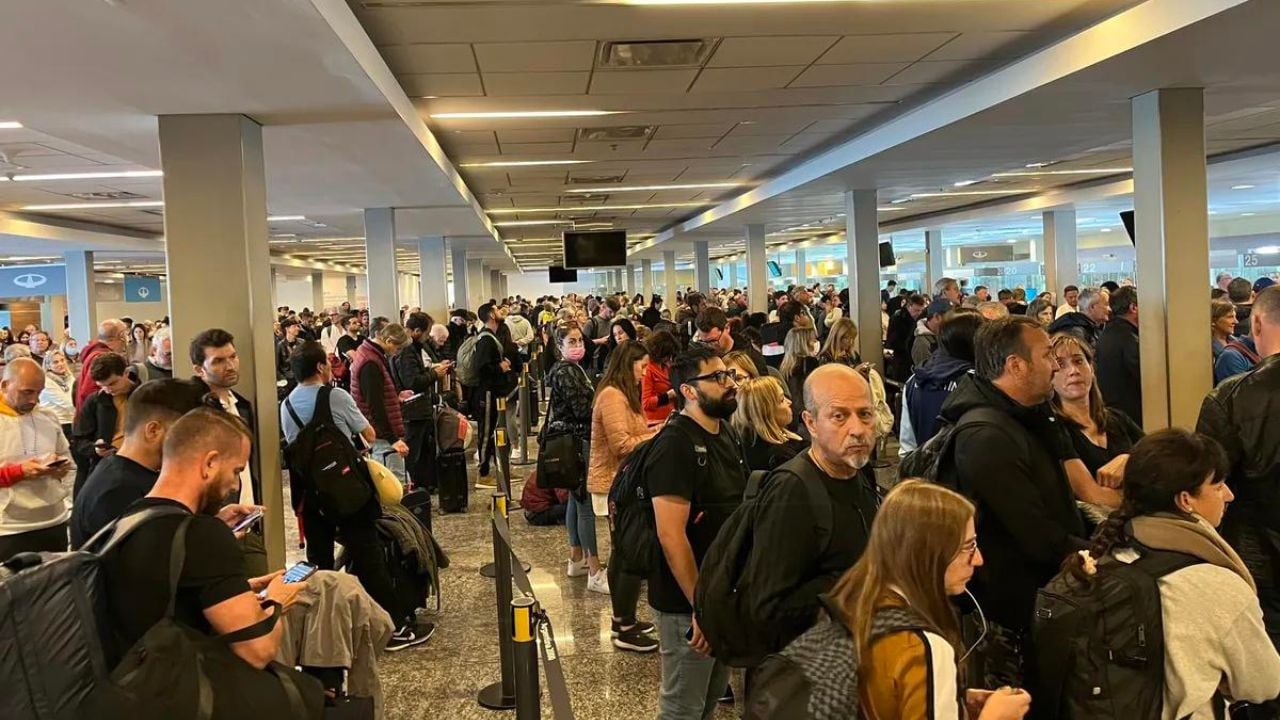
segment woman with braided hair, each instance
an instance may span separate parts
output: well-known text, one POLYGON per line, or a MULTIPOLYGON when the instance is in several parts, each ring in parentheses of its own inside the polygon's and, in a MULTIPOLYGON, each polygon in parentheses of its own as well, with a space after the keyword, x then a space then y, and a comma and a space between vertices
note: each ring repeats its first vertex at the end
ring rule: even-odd
POLYGON ((1163 717, 1199 720, 1225 716, 1220 693, 1229 701, 1268 702, 1280 695, 1280 658, 1266 633, 1254 581, 1236 551, 1215 531, 1234 496, 1225 483, 1227 464, 1223 449, 1211 437, 1172 427, 1146 436, 1132 447, 1124 473, 1124 497, 1120 506, 1098 527, 1089 550, 1069 557, 1063 569, 1086 584, 1097 571, 1097 564, 1107 558, 1131 564, 1149 550, 1183 553, 1200 561, 1167 574, 1158 581, 1165 639, 1163 717))

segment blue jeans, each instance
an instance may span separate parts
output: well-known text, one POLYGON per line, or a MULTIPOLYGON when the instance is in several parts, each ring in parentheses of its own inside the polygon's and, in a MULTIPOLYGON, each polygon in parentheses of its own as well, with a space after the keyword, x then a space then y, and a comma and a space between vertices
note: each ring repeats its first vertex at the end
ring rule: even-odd
MULTIPOLYGON (((582 547, 585 556, 599 556, 597 541, 595 516, 590 495, 583 501, 579 502, 576 498, 574 493, 570 493, 565 520, 568 532, 570 546, 575 548, 582 547)), ((583 468, 587 467, 589 463, 590 451, 590 442, 582 442, 583 468)))
POLYGON ((658 720, 704 720, 710 717, 728 684, 729 667, 711 657, 700 655, 689 646, 687 635, 692 625, 692 615, 656 612, 662 675, 660 691, 658 720))
POLYGON ((375 439, 371 446, 371 457, 388 468, 403 486, 407 481, 405 461, 392 447, 391 443, 382 439, 375 439))

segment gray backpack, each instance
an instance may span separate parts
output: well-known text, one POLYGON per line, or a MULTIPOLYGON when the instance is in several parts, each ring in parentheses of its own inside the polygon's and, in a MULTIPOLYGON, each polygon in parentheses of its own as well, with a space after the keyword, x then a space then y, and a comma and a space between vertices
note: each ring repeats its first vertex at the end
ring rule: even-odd
POLYGON ((486 336, 499 345, 499 352, 501 352, 501 344, 493 333, 486 330, 466 339, 458 349, 455 368, 455 375, 459 383, 467 387, 478 387, 481 382, 481 374, 476 355, 479 341, 486 336))

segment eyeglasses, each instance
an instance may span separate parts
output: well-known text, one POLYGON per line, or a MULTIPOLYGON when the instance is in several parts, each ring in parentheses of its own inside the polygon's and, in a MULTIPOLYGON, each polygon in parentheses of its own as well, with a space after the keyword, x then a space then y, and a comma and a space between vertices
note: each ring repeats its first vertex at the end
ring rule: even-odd
POLYGON ((727 387, 731 384, 736 384, 742 376, 733 370, 721 370, 691 378, 686 383, 693 383, 705 380, 713 380, 722 386, 727 387))
POLYGON ((958 558, 964 557, 968 564, 972 564, 979 549, 977 537, 964 544, 958 552, 955 557, 958 558))

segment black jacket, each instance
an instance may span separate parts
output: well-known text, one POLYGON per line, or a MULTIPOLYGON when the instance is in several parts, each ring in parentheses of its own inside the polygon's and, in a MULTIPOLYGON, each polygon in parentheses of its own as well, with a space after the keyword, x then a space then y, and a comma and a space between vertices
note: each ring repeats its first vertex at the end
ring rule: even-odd
POLYGON ((1069 436, 1057 425, 1048 402, 1032 407, 1021 407, 988 381, 966 374, 942 406, 941 417, 955 424, 968 412, 979 407, 990 408, 1008 419, 1000 423, 978 422, 956 429, 953 454, 943 458, 938 481, 956 488, 976 503, 976 531, 985 562, 976 572, 970 587, 990 619, 1011 630, 1026 630, 1030 627, 1036 591, 1057 573, 1063 560, 1072 552, 1086 547, 1082 521, 1060 460, 1047 439, 1052 432, 1061 432, 1069 446, 1069 436))
POLYGON ((893 359, 886 369, 886 376, 895 380, 904 381, 910 376, 912 367, 911 352, 911 345, 914 339, 917 320, 911 316, 906 307, 902 307, 891 317, 886 338, 886 348, 893 351, 893 359))
MULTIPOLYGON (((1222 534, 1239 553, 1262 587, 1274 588, 1277 580, 1275 563, 1268 558, 1280 557, 1280 355, 1271 355, 1246 373, 1229 378, 1209 393, 1203 402, 1195 430, 1216 439, 1226 452, 1230 469, 1228 483, 1236 497, 1228 507, 1221 528, 1222 534), (1240 543, 1241 538, 1246 536, 1249 542, 1240 543)), ((1268 625, 1280 626, 1280 618, 1268 617, 1268 625)))
POLYGON ((118 414, 111 395, 104 390, 98 390, 87 397, 76 415, 71 438, 71 449, 77 468, 73 489, 73 498, 78 495, 89 475, 102 458, 97 455, 94 445, 99 441, 111 446, 118 419, 118 414))
POLYGON ((1140 425, 1142 420, 1142 395, 1138 328, 1124 318, 1113 318, 1104 328, 1098 338, 1096 349, 1096 375, 1099 388, 1108 407, 1120 410, 1140 425))
POLYGON ((1086 342, 1092 347, 1096 345, 1099 329, 1097 325, 1086 315, 1080 312, 1069 312, 1058 318, 1049 326, 1048 331, 1050 335, 1062 332, 1067 332, 1086 342))
POLYGON ((426 343, 412 342, 400 349, 390 362, 393 375, 399 389, 434 395, 439 375, 435 369, 426 367, 422 357, 424 351, 438 363, 438 356, 431 350, 427 350, 430 340, 426 343))

